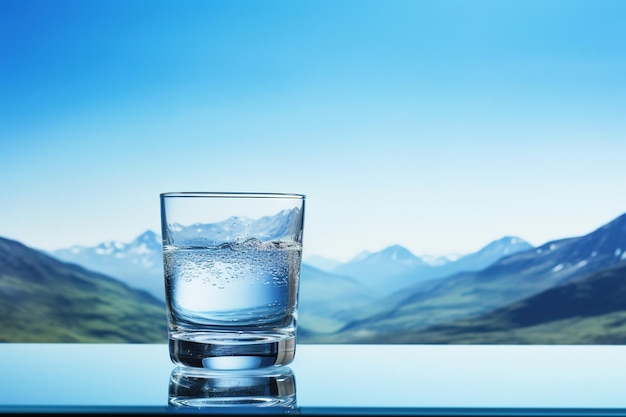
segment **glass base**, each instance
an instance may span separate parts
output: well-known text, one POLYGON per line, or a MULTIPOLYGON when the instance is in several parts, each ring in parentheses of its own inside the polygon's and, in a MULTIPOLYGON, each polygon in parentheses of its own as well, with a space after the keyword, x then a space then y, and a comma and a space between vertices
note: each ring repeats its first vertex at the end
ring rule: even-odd
POLYGON ((254 369, 286 365, 290 364, 294 360, 296 341, 294 335, 277 333, 247 334, 239 333, 220 333, 204 332, 184 333, 170 333, 169 342, 170 359, 176 364, 189 367, 204 368, 215 370, 239 370, 254 369))

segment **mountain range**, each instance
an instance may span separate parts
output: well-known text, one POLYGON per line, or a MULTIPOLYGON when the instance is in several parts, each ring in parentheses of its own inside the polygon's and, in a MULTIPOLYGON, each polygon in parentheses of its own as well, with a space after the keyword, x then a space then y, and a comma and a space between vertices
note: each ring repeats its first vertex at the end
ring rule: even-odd
MULTIPOLYGON (((163 278, 162 237, 153 231, 148 230, 129 243, 114 241, 105 242, 93 247, 75 245, 68 248, 63 248, 48 252, 48 254, 63 261, 79 264, 89 269, 118 278, 133 287, 145 290, 160 300, 165 301, 165 294, 163 278)), ((259 235, 259 230, 266 231, 267 239, 272 239, 290 233, 290 228, 299 215, 299 209, 295 208, 291 210, 283 210, 273 216, 265 216, 255 220, 243 217, 231 218, 220 222, 208 224, 194 224, 190 226, 182 226, 178 224, 169 225, 177 230, 176 235, 178 239, 183 239, 187 242, 206 243, 205 241, 221 241, 229 237, 236 237, 248 233, 259 235), (201 242, 197 236, 202 236, 201 242)))
POLYGON ((233 216, 223 221, 212 223, 195 223, 187 226, 177 223, 167 224, 168 229, 175 233, 168 233, 169 244, 196 246, 209 246, 253 236, 264 241, 276 240, 286 236, 293 235, 294 231, 300 229, 301 216, 299 208, 281 210, 278 214, 265 216, 255 219, 242 216, 233 216))
POLYGON ((104 242, 94 247, 90 247, 77 245, 48 252, 48 254, 62 261, 78 264, 84 267, 119 279, 132 287, 146 290, 155 297, 163 301, 165 300, 165 293, 163 279, 163 266, 161 237, 152 231, 146 231, 130 243, 125 243, 117 241, 104 242))
MULTIPOLYGON (((452 258, 417 256, 402 246, 395 245, 374 253, 365 252, 345 263, 319 258, 311 260, 325 263, 322 269, 304 261, 301 272, 299 316, 299 343, 624 343, 626 331, 626 283, 626 218, 625 214, 586 235, 557 240, 535 247, 517 237, 507 236, 490 243, 475 253, 452 258)), ((93 247, 76 246, 45 253, 6 239, 0 240, 0 296, 3 314, 0 340, 52 339, 56 341, 122 340, 131 341, 164 340, 165 324, 161 239, 155 232, 147 231, 130 243, 110 242, 93 247), (79 323, 70 329, 67 325, 68 316, 79 323), (134 326, 143 330, 127 331, 134 326)))
POLYGON ((403 293, 408 288, 419 283, 426 282, 458 272, 476 270, 485 265, 489 265, 505 256, 532 248, 530 244, 519 238, 513 237, 505 237, 491 243, 474 253, 454 259, 440 258, 430 262, 431 257, 426 256, 418 257, 400 245, 394 245, 375 253, 364 253, 346 263, 336 265, 329 273, 304 263, 301 275, 300 310, 300 324, 312 333, 334 333, 354 320, 369 317, 383 307, 389 305, 389 301, 396 292, 403 293))
POLYGON ((337 265, 330 271, 337 274, 351 276, 377 293, 387 295, 416 283, 446 276, 463 271, 475 271, 486 267, 505 256, 530 249, 532 245, 518 237, 506 236, 489 244, 476 252, 453 259, 442 257, 437 258, 426 256, 419 257, 400 245, 391 246, 379 252, 362 255, 346 263, 337 265))
MULTIPOLYGON (((534 312, 533 326, 557 322, 558 312, 567 312, 561 319, 576 317, 580 319, 599 315, 591 310, 582 313, 571 306, 574 300, 590 306, 603 297, 611 299, 613 288, 621 288, 626 276, 626 214, 586 235, 549 242, 539 247, 515 253, 504 257, 486 268, 476 271, 461 272, 437 279, 421 282, 379 300, 378 306, 372 306, 369 315, 361 316, 330 335, 317 337, 316 341, 363 343, 381 342, 442 343, 462 342, 467 340, 501 342, 513 339, 503 336, 515 327, 528 327, 528 323, 513 320, 521 311, 534 312), (500 329, 500 338, 486 338, 489 329, 500 329), (593 283, 594 291, 588 290, 593 283), (552 300, 548 306, 545 300, 552 300), (543 308, 537 308, 543 302, 543 308)), ((568 340, 582 343, 600 339, 583 332, 570 329, 571 336, 568 340)), ((611 314, 625 315, 626 303, 618 304, 611 314)))
POLYGON ((60 342, 64 343, 79 342, 118 343, 165 343, 167 339, 165 307, 164 303, 144 291, 133 288, 114 278, 88 270, 78 265, 63 262, 13 240, 0 238, 0 342, 60 342))
MULTIPOLYGON (((385 337, 395 340, 395 343, 446 343, 469 344, 479 343, 534 344, 626 344, 626 264, 621 263, 615 266, 583 276, 565 284, 554 287, 520 301, 478 316, 460 320, 428 328, 422 331, 389 335, 385 337)), ((371 342, 378 343, 377 338, 371 342)))
MULTIPOLYGON (((333 332, 355 318, 367 314, 382 297, 413 284, 447 275, 455 272, 478 269, 504 256, 533 247, 519 237, 505 237, 489 244, 475 253, 454 259, 431 257, 427 255, 419 257, 400 245, 394 245, 378 252, 362 254, 346 263, 340 263, 330 272, 316 268, 304 262, 302 266, 299 317, 303 326, 317 332, 333 332)), ((163 277, 161 237, 152 231, 146 231, 130 243, 116 242, 106 242, 93 247, 73 246, 48 253, 61 260, 81 265, 88 269, 116 277, 130 286, 148 291, 158 299, 165 301, 163 277)), ((212 230, 212 235, 219 237, 232 226, 232 221, 208 225, 195 225, 188 227, 191 236, 199 230, 212 230)), ((284 224, 285 215, 273 220, 278 224, 284 224)))

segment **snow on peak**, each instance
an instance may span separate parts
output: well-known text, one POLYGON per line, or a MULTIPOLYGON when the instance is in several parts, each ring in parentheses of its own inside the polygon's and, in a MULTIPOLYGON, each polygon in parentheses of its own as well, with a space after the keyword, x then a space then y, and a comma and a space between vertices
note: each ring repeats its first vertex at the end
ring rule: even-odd
POLYGON ((147 254, 152 252, 145 243, 141 243, 133 249, 133 252, 139 254, 147 254))
POLYGON ((461 257, 458 255, 435 256, 431 255, 424 255, 419 257, 423 262, 431 266, 441 266, 454 261, 461 257))
POLYGON ((114 247, 111 245, 106 245, 103 247, 98 247, 95 249, 95 253, 99 255, 109 255, 114 252, 114 247))

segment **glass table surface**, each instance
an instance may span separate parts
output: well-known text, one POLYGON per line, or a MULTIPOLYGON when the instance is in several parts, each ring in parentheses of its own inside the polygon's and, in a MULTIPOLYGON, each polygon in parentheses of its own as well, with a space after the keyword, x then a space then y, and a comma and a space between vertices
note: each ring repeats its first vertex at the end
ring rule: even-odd
POLYGON ((80 413, 161 414, 184 413, 219 414, 374 415, 581 415, 626 416, 626 346, 522 346, 482 345, 298 345, 295 362, 280 372, 288 372, 291 379, 262 378, 234 379, 232 372, 186 380, 199 381, 200 387, 172 387, 172 377, 177 367, 169 360, 167 344, 30 344, 0 343, 0 413, 80 413), (221 395, 228 396, 238 390, 268 397, 291 397, 290 403, 275 404, 270 401, 251 405, 230 401, 216 401, 221 395), (173 393, 200 397, 191 405, 170 404, 173 393), (241 389, 242 380, 270 381, 268 386, 241 389))

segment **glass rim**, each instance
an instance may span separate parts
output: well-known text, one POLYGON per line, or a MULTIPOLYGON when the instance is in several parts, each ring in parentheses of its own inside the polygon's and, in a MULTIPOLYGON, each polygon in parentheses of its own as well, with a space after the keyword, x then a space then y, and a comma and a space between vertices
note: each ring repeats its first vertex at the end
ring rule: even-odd
POLYGON ((307 197, 304 194, 290 193, 260 192, 197 192, 188 191, 184 192, 167 192, 159 194, 161 199, 168 198, 261 198, 270 199, 274 198, 279 199, 298 199, 303 200, 307 197))

